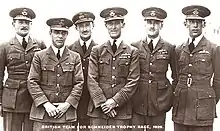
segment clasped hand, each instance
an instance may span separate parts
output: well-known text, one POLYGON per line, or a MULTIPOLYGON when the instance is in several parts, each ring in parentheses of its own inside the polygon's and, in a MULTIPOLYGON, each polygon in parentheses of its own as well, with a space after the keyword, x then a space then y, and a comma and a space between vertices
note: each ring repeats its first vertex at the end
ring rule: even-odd
POLYGON ((118 114, 117 113, 114 108, 118 105, 117 104, 113 99, 108 99, 106 102, 101 105, 101 106, 103 113, 110 117, 114 117, 118 114))
POLYGON ((60 103, 53 104, 49 102, 45 102, 47 103, 43 103, 45 104, 43 105, 46 111, 50 117, 59 118, 67 111, 70 106, 70 104, 68 102, 60 103))

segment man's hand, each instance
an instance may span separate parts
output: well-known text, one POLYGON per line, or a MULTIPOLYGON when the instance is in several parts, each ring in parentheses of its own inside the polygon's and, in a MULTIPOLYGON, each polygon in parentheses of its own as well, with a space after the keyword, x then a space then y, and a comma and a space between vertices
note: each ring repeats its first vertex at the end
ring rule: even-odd
POLYGON ((65 103, 58 103, 58 107, 57 108, 59 112, 56 116, 53 117, 55 118, 60 118, 65 112, 66 114, 66 112, 71 105, 67 102, 63 102, 65 103))
POLYGON ((59 111, 54 105, 49 102, 47 102, 43 104, 44 107, 49 116, 52 117, 56 116, 59 112, 59 111))
POLYGON ((103 114, 107 114, 118 105, 117 104, 113 99, 108 99, 106 102, 101 105, 102 111, 105 113, 103 114))
POLYGON ((105 114, 108 116, 112 118, 116 117, 117 113, 113 108, 109 113, 105 114))

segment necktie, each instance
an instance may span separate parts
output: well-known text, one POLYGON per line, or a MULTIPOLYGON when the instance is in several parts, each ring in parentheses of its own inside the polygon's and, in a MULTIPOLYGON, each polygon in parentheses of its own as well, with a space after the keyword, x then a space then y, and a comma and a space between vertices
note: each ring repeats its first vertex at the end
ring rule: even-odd
POLYGON ((23 36, 22 42, 22 46, 25 50, 27 46, 27 42, 26 42, 24 37, 23 36))
POLYGON ((86 48, 86 43, 85 41, 82 47, 84 53, 86 53, 87 47, 86 48))
POLYGON ((192 38, 192 41, 189 45, 189 51, 192 52, 194 50, 195 46, 193 42, 194 42, 195 38, 192 38))
POLYGON ((149 48, 152 53, 153 49, 153 41, 152 39, 148 45, 149 48))
POLYGON ((60 49, 58 49, 57 55, 56 55, 58 59, 59 60, 61 56, 60 55, 60 49))
POLYGON ((117 49, 116 41, 118 41, 114 39, 113 43, 112 48, 113 53, 115 53, 117 49))

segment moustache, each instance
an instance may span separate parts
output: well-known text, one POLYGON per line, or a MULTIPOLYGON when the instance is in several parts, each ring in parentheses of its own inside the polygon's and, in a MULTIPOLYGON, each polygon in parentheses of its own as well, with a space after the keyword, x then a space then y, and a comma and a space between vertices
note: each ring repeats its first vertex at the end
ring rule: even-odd
POLYGON ((23 27, 23 28, 20 29, 22 30, 28 30, 28 28, 27 27, 23 27))

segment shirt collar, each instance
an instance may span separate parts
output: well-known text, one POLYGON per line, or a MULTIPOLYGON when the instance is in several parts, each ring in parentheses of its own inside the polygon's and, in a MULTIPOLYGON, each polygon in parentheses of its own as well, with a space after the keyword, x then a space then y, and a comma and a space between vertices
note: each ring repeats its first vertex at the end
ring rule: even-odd
MULTIPOLYGON (((16 37, 20 43, 21 44, 22 44, 23 38, 23 37, 17 34, 16 33, 16 37)), ((26 42, 28 43, 28 41, 29 35, 27 35, 24 37, 26 42)))
MULTIPOLYGON (((57 48, 52 44, 51 46, 55 54, 55 56, 58 52, 58 48, 57 48)), ((62 56, 63 52, 65 48, 65 47, 64 45, 61 49, 60 47, 60 56, 62 56)))
POLYGON ((151 40, 153 40, 153 47, 155 48, 160 38, 159 34, 156 38, 152 39, 149 39, 151 38, 147 37, 147 41, 149 44, 151 40))
MULTIPOLYGON (((195 47, 196 47, 204 35, 203 32, 200 36, 196 37, 193 43, 194 43, 195 47)), ((188 39, 190 44, 192 42, 192 38, 190 37, 188 39)))
POLYGON ((86 43, 86 48, 88 49, 89 46, 92 40, 92 38, 88 39, 90 40, 84 41, 80 38, 79 41, 80 41, 80 45, 83 46, 85 41, 86 43))
MULTIPOLYGON (((116 38, 116 45, 117 47, 117 49, 122 41, 122 38, 120 36, 117 40, 116 38)), ((111 47, 113 44, 113 42, 115 39, 110 38, 112 39, 110 39, 111 47)))

